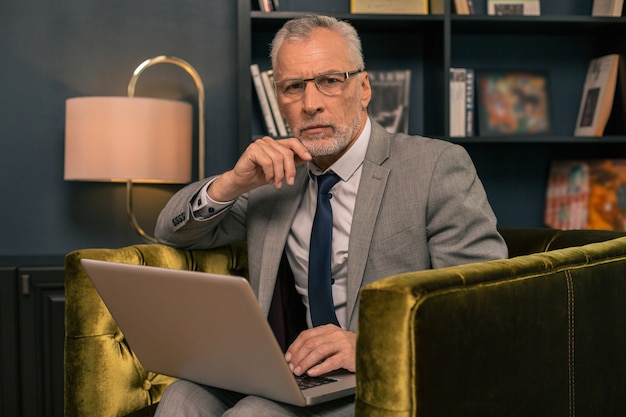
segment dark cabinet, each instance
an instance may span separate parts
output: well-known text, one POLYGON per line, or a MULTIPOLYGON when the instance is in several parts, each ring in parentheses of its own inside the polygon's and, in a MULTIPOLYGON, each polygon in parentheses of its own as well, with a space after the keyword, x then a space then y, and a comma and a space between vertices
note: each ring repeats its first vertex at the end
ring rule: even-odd
POLYGON ((29 417, 63 417, 64 309, 65 302, 64 285, 64 271, 62 266, 18 266, 0 267, 0 336, 1 340, 0 375, 0 415, 10 417, 16 416, 29 417))
POLYGON ((65 297, 64 290, 64 272, 62 267, 27 267, 17 269, 18 279, 21 285, 19 297, 20 329, 20 346, 21 408, 23 417, 59 417, 63 416, 64 312, 65 297))
POLYGON ((19 355, 18 324, 17 315, 18 309, 16 271, 16 267, 0 267, 0 274, 0 386, 0 416, 18 416, 20 408, 19 399, 19 355))

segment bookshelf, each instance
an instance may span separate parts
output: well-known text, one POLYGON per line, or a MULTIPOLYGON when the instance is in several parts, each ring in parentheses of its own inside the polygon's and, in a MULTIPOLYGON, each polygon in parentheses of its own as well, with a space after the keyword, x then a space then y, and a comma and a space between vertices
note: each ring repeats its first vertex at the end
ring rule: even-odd
POLYGON ((263 125, 249 73, 249 65, 256 62, 263 69, 269 68, 268 45, 276 31, 287 19, 311 11, 329 14, 350 21, 361 34, 367 69, 411 69, 412 75, 409 133, 444 139, 463 145, 472 156, 501 226, 542 226, 545 192, 550 163, 554 159, 626 157, 626 136, 608 136, 597 138, 573 136, 586 70, 591 59, 609 53, 626 53, 626 18, 591 17, 592 0, 554 0, 541 2, 541 16, 486 16, 486 0, 474 0, 476 14, 463 16, 450 13, 450 0, 446 0, 445 13, 437 15, 358 15, 349 13, 349 1, 323 0, 316 3, 316 10, 307 10, 306 2, 299 0, 281 1, 282 11, 266 13, 254 9, 257 2, 251 0, 239 0, 239 137, 242 150, 252 138, 263 134, 263 125), (549 135, 488 137, 449 138, 448 71, 450 67, 468 67, 476 69, 518 69, 547 71, 550 78, 550 108, 552 115, 552 131, 549 135))

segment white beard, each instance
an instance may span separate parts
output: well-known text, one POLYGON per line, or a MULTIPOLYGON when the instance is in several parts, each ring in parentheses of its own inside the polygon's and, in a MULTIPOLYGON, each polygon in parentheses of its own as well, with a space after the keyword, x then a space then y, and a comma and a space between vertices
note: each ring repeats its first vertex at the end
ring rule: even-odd
MULTIPOLYGON (((320 135, 308 136, 305 140, 299 136, 300 140, 310 154, 314 157, 331 155, 339 153, 345 149, 350 144, 357 132, 361 124, 363 116, 361 111, 351 124, 339 127, 332 126, 335 134, 333 138, 329 138, 325 135, 320 135)), ((303 129, 298 129, 298 133, 303 129)), ((319 124, 316 122, 312 124, 319 124)))

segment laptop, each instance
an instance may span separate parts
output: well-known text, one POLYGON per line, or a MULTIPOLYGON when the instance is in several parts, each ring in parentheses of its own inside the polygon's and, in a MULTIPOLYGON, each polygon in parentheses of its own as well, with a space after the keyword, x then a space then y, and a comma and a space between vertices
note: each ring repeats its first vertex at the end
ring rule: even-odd
POLYGON ((336 371, 321 378, 305 378, 300 382, 311 387, 299 387, 296 376, 290 371, 281 349, 246 279, 241 277, 127 264, 87 259, 80 259, 83 267, 141 363, 148 370, 210 386, 266 398, 303 407, 354 394, 356 383, 355 375, 347 371, 336 371))

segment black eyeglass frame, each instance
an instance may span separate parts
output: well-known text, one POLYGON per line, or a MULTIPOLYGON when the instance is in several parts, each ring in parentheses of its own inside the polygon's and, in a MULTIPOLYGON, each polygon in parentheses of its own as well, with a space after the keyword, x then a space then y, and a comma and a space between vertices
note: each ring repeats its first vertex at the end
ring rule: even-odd
MULTIPOLYGON (((342 82, 346 82, 355 75, 357 75, 365 71, 364 69, 357 69, 357 70, 345 72, 331 72, 318 75, 318 76, 306 79, 286 79, 273 82, 273 86, 276 93, 278 96, 279 90, 277 87, 279 84, 287 82, 301 83, 305 85, 312 80, 316 87, 322 94, 327 95, 320 87, 317 80, 321 80, 326 77, 336 75, 343 75, 344 79, 342 82)), ((302 92, 305 91, 303 87, 302 92)))

